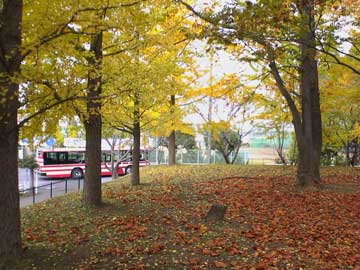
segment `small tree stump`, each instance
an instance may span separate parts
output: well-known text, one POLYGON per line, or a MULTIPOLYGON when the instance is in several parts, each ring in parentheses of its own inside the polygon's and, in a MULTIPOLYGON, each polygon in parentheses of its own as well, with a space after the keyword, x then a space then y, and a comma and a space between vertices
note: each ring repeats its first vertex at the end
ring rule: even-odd
POLYGON ((225 213, 228 207, 223 205, 213 204, 210 209, 205 218, 206 221, 220 221, 224 220, 225 213))

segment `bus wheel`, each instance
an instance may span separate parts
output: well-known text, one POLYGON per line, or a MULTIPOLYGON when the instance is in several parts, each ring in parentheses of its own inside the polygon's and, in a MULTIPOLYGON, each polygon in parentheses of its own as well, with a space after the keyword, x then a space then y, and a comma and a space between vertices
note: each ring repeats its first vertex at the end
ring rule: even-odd
POLYGON ((71 172, 71 177, 76 179, 81 178, 83 178, 83 172, 81 168, 74 168, 71 172))
POLYGON ((125 171, 125 175, 131 174, 132 170, 132 168, 133 167, 130 166, 126 167, 125 171))

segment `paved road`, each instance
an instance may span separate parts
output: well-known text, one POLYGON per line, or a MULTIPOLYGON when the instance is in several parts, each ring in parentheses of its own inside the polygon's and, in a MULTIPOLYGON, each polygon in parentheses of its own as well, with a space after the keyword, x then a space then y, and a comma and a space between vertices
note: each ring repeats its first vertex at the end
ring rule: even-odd
MULTIPOLYGON (((44 178, 39 177, 35 177, 35 187, 41 187, 35 189, 35 203, 43 201, 49 199, 51 196, 54 197, 63 195, 67 192, 71 192, 76 191, 83 188, 83 182, 82 178, 80 181, 70 179, 66 181, 63 179, 51 180, 44 178)), ((19 169, 19 189, 22 190, 30 188, 30 177, 29 172, 25 169, 19 169)), ((20 207, 27 206, 33 204, 34 200, 33 192, 30 190, 25 191, 27 192, 21 193, 20 200, 20 207)), ((111 181, 111 177, 102 177, 102 183, 111 181)))

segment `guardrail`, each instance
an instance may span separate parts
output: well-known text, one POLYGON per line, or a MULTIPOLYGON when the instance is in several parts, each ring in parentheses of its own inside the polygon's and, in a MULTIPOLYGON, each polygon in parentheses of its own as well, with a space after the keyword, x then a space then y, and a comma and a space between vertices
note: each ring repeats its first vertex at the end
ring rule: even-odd
POLYGON ((65 178, 64 180, 56 181, 52 181, 48 184, 46 184, 25 189, 20 189, 19 187, 19 191, 20 195, 25 195, 31 192, 32 200, 33 205, 36 201, 36 196, 45 195, 47 192, 40 193, 40 190, 49 187, 49 198, 53 198, 54 195, 67 194, 69 190, 75 191, 73 190, 80 190, 81 188, 81 182, 84 180, 80 178, 75 179, 71 179, 65 178), (63 183, 64 185, 64 189, 56 189, 58 184, 62 184, 63 183), (71 187, 69 187, 69 182, 70 180, 72 184, 74 181, 77 181, 77 186, 75 185, 71 185, 71 187), (56 190, 56 194, 55 193, 56 190))

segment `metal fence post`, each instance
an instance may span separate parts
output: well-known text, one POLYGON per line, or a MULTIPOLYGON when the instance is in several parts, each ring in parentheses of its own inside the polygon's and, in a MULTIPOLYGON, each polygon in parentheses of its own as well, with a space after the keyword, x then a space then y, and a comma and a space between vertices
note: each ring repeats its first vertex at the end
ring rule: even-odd
POLYGON ((53 196, 53 189, 52 191, 53 187, 52 180, 50 183, 50 198, 54 197, 53 196))
POLYGON ((35 188, 33 185, 32 189, 33 201, 33 205, 35 202, 35 188))
POLYGON ((68 183, 67 180, 69 179, 65 178, 65 195, 67 192, 68 187, 68 183))
POLYGON ((80 177, 78 177, 78 190, 80 190, 80 177))

